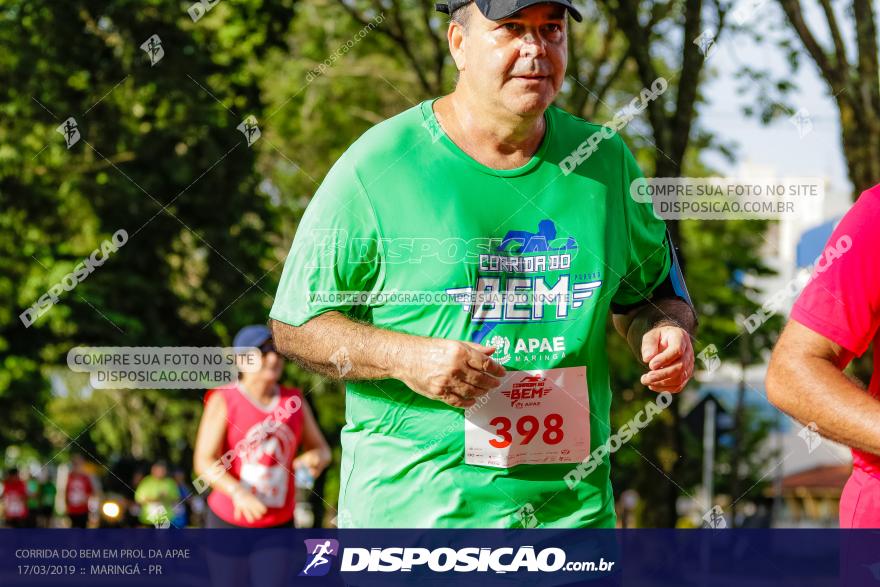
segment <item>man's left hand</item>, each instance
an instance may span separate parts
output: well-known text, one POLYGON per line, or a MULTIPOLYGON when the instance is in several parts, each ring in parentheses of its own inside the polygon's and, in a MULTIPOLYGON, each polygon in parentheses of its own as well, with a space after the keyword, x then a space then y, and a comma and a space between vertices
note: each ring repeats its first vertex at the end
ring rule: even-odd
POLYGON ((642 376, 640 380, 643 385, 656 392, 669 392, 676 393, 681 391, 693 375, 694 371, 694 352, 688 332, 680 327, 671 325, 662 325, 654 328, 645 333, 642 339, 641 352, 643 362, 647 364, 650 371, 642 376))

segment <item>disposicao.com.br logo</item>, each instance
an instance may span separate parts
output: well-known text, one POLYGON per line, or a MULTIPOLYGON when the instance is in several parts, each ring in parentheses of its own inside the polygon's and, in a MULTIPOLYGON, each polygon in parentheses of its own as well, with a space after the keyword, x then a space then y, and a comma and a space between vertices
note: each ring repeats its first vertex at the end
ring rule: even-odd
POLYGON ((308 554, 305 566, 298 576, 309 576, 311 577, 327 575, 331 567, 331 557, 337 557, 339 550, 339 544, 337 540, 331 539, 304 539, 306 549, 308 554))
MULTIPOLYGON (((532 546, 525 545, 517 548, 504 547, 498 548, 476 547, 455 548, 445 547, 432 549, 417 547, 399 547, 377 548, 347 547, 342 549, 339 572, 411 572, 415 566, 435 572, 492 572, 500 574, 523 571, 532 572, 578 571, 585 572, 610 572, 615 563, 601 558, 597 561, 567 561, 565 551, 556 547, 545 548, 538 551, 532 546)), ((325 576, 330 568, 330 556, 335 557, 339 554, 338 541, 315 539, 305 541, 309 559, 299 576, 325 576)))

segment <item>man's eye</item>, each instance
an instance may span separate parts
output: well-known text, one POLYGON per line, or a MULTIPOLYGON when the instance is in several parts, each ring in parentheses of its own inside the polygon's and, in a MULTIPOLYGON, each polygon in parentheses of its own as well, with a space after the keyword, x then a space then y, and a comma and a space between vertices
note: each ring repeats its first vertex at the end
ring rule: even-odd
POLYGON ((545 30, 550 33, 556 33, 561 32, 562 28, 561 25, 557 24, 548 24, 550 25, 545 25, 545 30))
POLYGON ((515 32, 519 31, 522 27, 517 23, 510 22, 502 24, 504 25, 501 26, 506 30, 510 32, 515 32))

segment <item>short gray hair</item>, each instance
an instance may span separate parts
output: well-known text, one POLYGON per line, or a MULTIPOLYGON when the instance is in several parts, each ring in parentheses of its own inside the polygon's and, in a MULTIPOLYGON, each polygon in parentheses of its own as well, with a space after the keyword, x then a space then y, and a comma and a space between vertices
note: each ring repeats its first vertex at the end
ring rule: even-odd
POLYGON ((456 9, 450 16, 450 20, 460 25, 465 30, 467 30, 470 17, 470 7, 474 2, 468 2, 468 3, 456 9))

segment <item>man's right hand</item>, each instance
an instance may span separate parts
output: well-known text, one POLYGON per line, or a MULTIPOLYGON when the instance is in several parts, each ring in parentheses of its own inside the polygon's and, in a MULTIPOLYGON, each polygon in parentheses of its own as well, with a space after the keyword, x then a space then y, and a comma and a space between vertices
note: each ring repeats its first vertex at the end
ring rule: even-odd
POLYGON ((263 517, 267 510, 266 505, 257 497, 250 492, 240 487, 233 494, 232 498, 234 510, 234 519, 238 520, 242 515, 249 524, 263 517))
POLYGON ((476 398, 499 386, 506 371, 500 364, 491 358, 496 349, 475 343, 435 338, 425 338, 405 350, 395 378, 399 379, 414 391, 430 399, 441 401, 455 407, 467 408, 475 404, 476 398))

